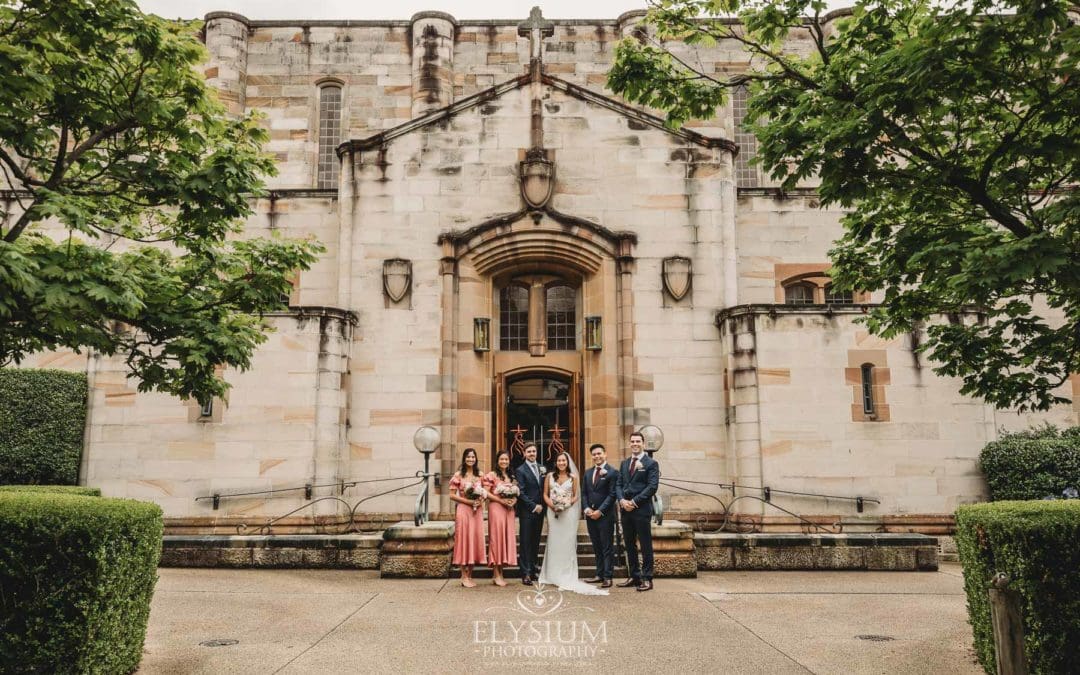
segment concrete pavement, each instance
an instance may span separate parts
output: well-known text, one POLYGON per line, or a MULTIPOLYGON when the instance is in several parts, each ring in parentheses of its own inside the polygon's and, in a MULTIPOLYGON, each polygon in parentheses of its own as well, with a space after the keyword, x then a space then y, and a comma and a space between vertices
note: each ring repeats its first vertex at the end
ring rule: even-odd
POLYGON ((661 579, 650 594, 615 588, 608 598, 547 591, 540 594, 515 583, 502 590, 487 583, 470 591, 453 580, 381 580, 375 572, 292 570, 161 569, 153 604, 141 673, 273 673, 446 672, 510 670, 527 672, 544 669, 631 673, 680 672, 725 673, 980 673, 970 651, 971 640, 959 567, 946 563, 940 572, 716 572, 685 580, 661 579), (230 646, 200 646, 214 639, 237 640, 230 646))

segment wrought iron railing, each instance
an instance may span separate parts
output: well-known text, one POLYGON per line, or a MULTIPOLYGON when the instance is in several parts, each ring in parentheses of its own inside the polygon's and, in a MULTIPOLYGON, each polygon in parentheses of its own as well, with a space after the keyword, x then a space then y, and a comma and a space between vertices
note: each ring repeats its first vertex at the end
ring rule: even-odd
MULTIPOLYGON (((329 524, 336 526, 344 526, 343 532, 354 532, 360 529, 356 521, 357 510, 361 504, 376 498, 404 490, 427 482, 428 476, 422 471, 417 471, 414 475, 374 479, 341 481, 321 484, 307 483, 301 486, 232 493, 215 493, 211 495, 197 497, 195 501, 211 501, 214 510, 218 510, 222 499, 249 498, 263 496, 273 496, 286 493, 303 491, 306 503, 282 515, 269 519, 264 523, 253 527, 243 523, 237 526, 237 534, 271 534, 274 525, 287 518, 323 502, 335 501, 344 505, 348 515, 329 524), (346 489, 362 485, 416 479, 407 484, 366 496, 351 504, 343 496, 346 489), (338 496, 331 495, 313 498, 315 488, 338 488, 338 496)), ((422 488, 421 492, 426 507, 426 490, 422 488)), ((418 507, 421 502, 418 496, 418 507)))
MULTIPOLYGON (((761 531, 763 522, 751 514, 735 514, 732 508, 736 503, 745 500, 753 500, 766 505, 798 520, 805 532, 841 533, 844 526, 841 522, 825 525, 808 519, 775 503, 772 499, 774 495, 782 495, 855 502, 857 513, 862 513, 866 503, 881 504, 879 499, 862 496, 836 495, 779 489, 768 486, 755 486, 674 478, 660 478, 660 485, 713 499, 720 505, 723 520, 716 532, 724 531, 745 533, 761 531), (726 502, 719 496, 675 483, 708 486, 730 491, 732 497, 726 502), (749 494, 736 495, 738 490, 759 492, 761 496, 749 494)), ((662 524, 664 511, 662 498, 658 493, 653 500, 654 520, 657 524, 662 524)), ((700 531, 705 531, 708 520, 705 516, 699 516, 696 525, 700 531)))
MULTIPOLYGON (((301 486, 223 494, 219 493, 197 497, 196 501, 211 501, 216 511, 223 499, 246 498, 303 491, 306 503, 282 515, 272 518, 253 528, 245 524, 237 525, 238 534, 272 534, 274 525, 287 518, 323 502, 334 501, 343 505, 348 515, 330 524, 344 527, 345 532, 360 531, 355 516, 360 505, 373 499, 420 486, 414 503, 413 518, 416 527, 430 521, 429 485, 431 477, 439 484, 440 478, 449 477, 453 474, 432 473, 424 469, 409 476, 343 481, 321 484, 307 483, 301 486), (343 496, 346 489, 362 485, 416 479, 406 484, 366 496, 350 504, 343 496), (339 488, 338 496, 331 495, 313 498, 314 489, 327 487, 339 488)), ((720 505, 722 521, 716 532, 723 531, 745 533, 761 531, 763 524, 761 519, 751 514, 734 512, 735 503, 745 500, 757 501, 796 519, 806 532, 841 533, 843 526, 841 522, 825 525, 811 520, 773 502, 773 495, 782 495, 854 502, 858 513, 862 513, 866 503, 880 504, 880 500, 871 497, 827 494, 787 490, 766 486, 752 486, 728 483, 665 477, 660 479, 660 485, 687 493, 710 498, 720 505), (732 496, 727 501, 716 495, 686 485, 707 486, 730 492, 732 496), (737 494, 737 490, 758 492, 761 496, 750 494, 737 494)), ((658 493, 652 497, 653 519, 655 524, 662 525, 665 514, 665 504, 662 496, 658 493)), ((706 531, 709 518, 701 514, 694 525, 700 531, 706 531)))

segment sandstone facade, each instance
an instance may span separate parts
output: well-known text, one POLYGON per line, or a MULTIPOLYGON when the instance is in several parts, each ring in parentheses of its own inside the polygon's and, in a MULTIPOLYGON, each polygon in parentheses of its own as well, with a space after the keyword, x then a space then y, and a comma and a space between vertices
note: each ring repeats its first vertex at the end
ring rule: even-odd
MULTIPOLYGON (((347 521, 357 500, 413 481, 423 461, 411 444, 419 425, 435 426, 444 440, 435 457, 438 470, 452 473, 464 447, 476 447, 486 468, 531 406, 562 410, 563 444, 579 456, 593 441, 605 443, 614 462, 622 457, 628 431, 647 423, 661 427, 667 441, 659 455, 665 477, 872 499, 859 514, 851 502, 774 494, 771 502, 792 511, 865 527, 922 528, 985 493, 974 459, 1001 426, 1024 427, 1036 418, 1003 413, 959 395, 957 382, 938 377, 913 353, 919 336, 886 341, 870 336, 856 320, 869 296, 827 302, 827 250, 840 233, 839 212, 817 209, 813 186, 783 195, 744 164, 750 144, 738 158, 733 109, 674 133, 659 118, 613 99, 604 85, 617 40, 633 35, 640 13, 629 13, 613 21, 554 21, 531 34, 516 21, 462 21, 431 11, 406 21, 258 21, 227 13, 211 13, 205 22, 206 76, 234 114, 257 109, 265 118, 279 172, 246 229, 251 235, 316 236, 328 250, 315 267, 299 276, 288 309, 270 319, 276 330, 247 373, 225 372, 233 390, 211 410, 163 396, 136 393, 117 360, 46 354, 28 365, 88 369, 93 390, 82 479, 109 495, 152 499, 163 506, 173 532, 256 526, 281 515, 283 527, 347 521), (522 161, 554 167, 550 197, 530 206, 522 192, 522 161), (528 340, 509 348, 503 325, 526 317, 528 340), (526 404, 525 383, 543 381, 560 393, 526 404), (813 290, 810 304, 786 305, 788 287, 801 282, 813 290), (862 367, 867 366, 874 412, 867 413, 862 367), (569 326, 572 345, 551 330, 559 320, 569 326), (508 288, 529 306, 513 315, 508 288), (488 348, 473 340, 486 321, 488 348), (560 319, 552 308, 570 302, 560 319)), ((355 508, 361 518, 392 522, 412 510, 415 488, 367 500, 355 508)), ((738 46, 723 44, 694 53, 706 69, 720 73, 748 67, 738 46)), ((685 513, 718 511, 716 501, 668 486, 661 489, 671 509, 685 513)), ((741 500, 733 509, 783 524, 791 517, 754 500, 741 500)), ((1064 407, 1038 418, 1073 424, 1076 411, 1064 407)), ((696 486, 730 501, 730 491, 696 486)))

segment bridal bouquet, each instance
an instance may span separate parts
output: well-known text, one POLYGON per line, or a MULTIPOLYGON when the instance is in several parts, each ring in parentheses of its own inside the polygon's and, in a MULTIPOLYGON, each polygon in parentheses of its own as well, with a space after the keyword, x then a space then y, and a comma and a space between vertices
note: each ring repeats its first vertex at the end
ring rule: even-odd
POLYGON ((570 508, 572 500, 570 494, 558 493, 552 496, 552 501, 556 517, 562 512, 570 508))
MULTIPOLYGON (((472 500, 483 499, 487 497, 487 491, 478 483, 466 483, 463 493, 465 497, 472 500)), ((479 507, 474 503, 473 507, 474 513, 479 507)))

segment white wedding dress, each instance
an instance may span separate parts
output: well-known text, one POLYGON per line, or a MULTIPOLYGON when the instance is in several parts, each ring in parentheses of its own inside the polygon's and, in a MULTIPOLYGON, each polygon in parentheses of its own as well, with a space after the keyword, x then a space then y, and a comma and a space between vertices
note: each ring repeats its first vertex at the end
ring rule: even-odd
MULTIPOLYGON (((577 545, 578 525, 580 518, 580 500, 556 516, 552 509, 547 509, 547 521, 548 529, 546 548, 538 581, 540 585, 556 585, 560 590, 589 595, 608 595, 608 591, 596 587, 582 581, 578 577, 577 545)), ((567 501, 572 498, 573 488, 573 478, 569 478, 561 485, 556 483, 552 477, 551 497, 554 502, 557 495, 564 496, 567 501)))

